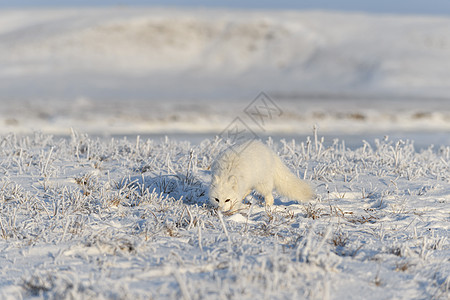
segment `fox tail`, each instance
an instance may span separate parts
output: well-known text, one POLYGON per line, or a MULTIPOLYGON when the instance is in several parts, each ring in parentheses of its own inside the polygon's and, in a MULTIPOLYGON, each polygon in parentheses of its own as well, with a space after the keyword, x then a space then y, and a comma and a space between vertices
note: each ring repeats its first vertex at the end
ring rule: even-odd
POLYGON ((280 159, 277 155, 275 158, 275 167, 274 186, 278 193, 289 198, 290 199, 300 201, 306 201, 310 200, 313 196, 313 192, 309 184, 302 180, 296 177, 280 159))

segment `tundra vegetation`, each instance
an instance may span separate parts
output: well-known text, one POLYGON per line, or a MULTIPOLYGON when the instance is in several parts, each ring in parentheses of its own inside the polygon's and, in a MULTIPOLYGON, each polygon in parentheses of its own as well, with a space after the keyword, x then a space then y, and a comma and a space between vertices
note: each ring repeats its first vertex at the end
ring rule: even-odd
POLYGON ((450 290, 450 246, 448 237, 450 216, 450 147, 433 148, 417 151, 412 141, 393 141, 387 137, 371 141, 362 141, 360 147, 350 149, 337 139, 327 147, 316 134, 312 139, 275 142, 270 139, 262 141, 274 150, 295 174, 315 186, 316 198, 308 203, 296 203, 275 194, 275 205, 267 210, 258 195, 252 194, 247 198, 248 208, 232 215, 220 214, 208 205, 210 167, 217 154, 229 145, 217 138, 194 144, 166 139, 157 140, 97 139, 73 132, 70 138, 58 138, 42 134, 19 136, 13 134, 0 136, 0 294, 2 299, 26 298, 37 299, 146 299, 150 298, 223 299, 287 298, 330 299, 447 298, 450 290))

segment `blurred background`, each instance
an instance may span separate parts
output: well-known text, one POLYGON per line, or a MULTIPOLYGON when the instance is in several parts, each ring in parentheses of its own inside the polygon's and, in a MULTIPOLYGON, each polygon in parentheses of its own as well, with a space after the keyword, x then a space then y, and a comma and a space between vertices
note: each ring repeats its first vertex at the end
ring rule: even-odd
POLYGON ((216 1, 212 4, 207 1, 63 1, 37 0, 31 1, 0 1, 0 134, 27 134, 36 131, 64 136, 74 130, 96 136, 133 136, 154 137, 165 136, 196 141, 219 134, 238 116, 245 127, 262 137, 301 138, 311 133, 314 125, 331 141, 335 137, 343 138, 356 145, 363 139, 369 140, 387 135, 395 138, 414 139, 419 147, 450 145, 450 2, 442 0, 420 1, 305 1, 216 1), (260 92, 264 92, 281 112, 277 117, 270 116, 262 127, 244 112, 249 105, 258 105, 260 92))

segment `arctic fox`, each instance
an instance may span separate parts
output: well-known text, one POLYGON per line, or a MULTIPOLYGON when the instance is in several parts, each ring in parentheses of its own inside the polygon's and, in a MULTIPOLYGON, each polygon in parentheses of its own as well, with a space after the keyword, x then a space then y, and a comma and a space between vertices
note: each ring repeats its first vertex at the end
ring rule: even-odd
POLYGON ((297 178, 280 159, 275 153, 260 141, 249 141, 249 142, 229 148, 220 155, 212 165, 212 179, 210 189, 210 201, 213 206, 223 211, 238 210, 242 200, 253 190, 265 197, 266 206, 273 206, 274 199, 272 193, 274 187, 278 193, 287 197, 293 200, 304 201, 311 199, 313 194, 309 185, 305 182, 297 178))

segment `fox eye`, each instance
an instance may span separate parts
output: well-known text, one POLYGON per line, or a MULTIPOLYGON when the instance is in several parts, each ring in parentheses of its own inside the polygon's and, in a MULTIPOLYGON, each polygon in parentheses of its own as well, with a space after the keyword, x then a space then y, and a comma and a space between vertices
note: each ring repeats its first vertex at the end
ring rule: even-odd
POLYGON ((215 202, 220 202, 218 198, 213 198, 217 201, 215 202))
POLYGON ((226 199, 225 202, 230 202, 230 199, 226 199))

